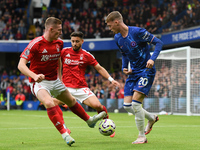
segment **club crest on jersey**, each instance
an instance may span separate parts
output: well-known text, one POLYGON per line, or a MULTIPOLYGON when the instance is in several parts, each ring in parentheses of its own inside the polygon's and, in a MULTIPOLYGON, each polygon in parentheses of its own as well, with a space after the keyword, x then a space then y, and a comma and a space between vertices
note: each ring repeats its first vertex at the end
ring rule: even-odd
POLYGON ((83 60, 83 54, 80 55, 80 60, 83 60))
POLYGON ((60 50, 58 45, 56 43, 56 48, 58 53, 60 50))
POLYGON ((137 45, 135 41, 133 41, 130 43, 131 47, 136 47, 136 45, 137 45))

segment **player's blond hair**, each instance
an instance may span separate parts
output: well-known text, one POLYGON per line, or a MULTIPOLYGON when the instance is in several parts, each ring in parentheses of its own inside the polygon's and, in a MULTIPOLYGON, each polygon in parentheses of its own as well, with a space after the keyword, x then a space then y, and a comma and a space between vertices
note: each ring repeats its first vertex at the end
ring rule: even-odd
POLYGON ((46 19, 45 24, 45 28, 49 28, 47 27, 52 26, 58 25, 63 23, 62 22, 60 19, 54 17, 50 17, 46 19))
POLYGON ((110 12, 106 18, 106 22, 105 20, 106 23, 112 21, 114 21, 116 19, 120 21, 123 21, 123 18, 120 12, 118 11, 112 11, 111 14, 110 12))

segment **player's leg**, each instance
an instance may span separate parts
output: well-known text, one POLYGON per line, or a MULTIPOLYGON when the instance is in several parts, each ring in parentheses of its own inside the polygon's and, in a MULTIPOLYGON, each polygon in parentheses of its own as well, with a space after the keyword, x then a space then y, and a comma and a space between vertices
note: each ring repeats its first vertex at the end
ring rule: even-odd
MULTIPOLYGON (((146 136, 148 134, 150 133, 152 129, 154 124, 159 120, 159 117, 156 115, 151 114, 151 116, 154 116, 152 118, 154 119, 149 120, 146 127, 145 126, 145 131, 144 131, 146 136)), ((149 113, 148 111, 147 113, 149 113)), ((146 111, 146 110, 145 109, 145 111, 146 111)))
POLYGON ((49 118, 54 125, 60 133, 65 141, 66 141, 67 144, 71 146, 75 141, 68 133, 66 129, 65 129, 63 125, 63 121, 61 117, 60 116, 59 112, 57 110, 57 106, 55 106, 55 105, 52 98, 47 90, 43 89, 39 89, 41 90, 38 90, 37 94, 37 98, 43 103, 47 110, 47 115, 48 113, 49 118))
POLYGON ((103 119, 109 118, 106 107, 100 103, 100 102, 96 96, 94 95, 92 95, 90 96, 81 102, 84 104, 96 110, 97 110, 98 113, 102 113, 100 112, 105 111, 107 116, 104 118, 103 119))
POLYGON ((58 112, 59 113, 61 118, 62 118, 62 122, 65 129, 66 128, 67 132, 70 134, 71 133, 70 129, 66 127, 64 120, 63 115, 63 113, 60 107, 59 106, 59 105, 63 105, 64 103, 60 101, 55 98, 53 98, 54 103, 58 112))
MULTIPOLYGON (((88 106, 92 107, 93 109, 97 110, 98 113, 100 113, 104 111, 106 112, 106 117, 102 118, 104 119, 108 119, 109 117, 106 107, 101 104, 97 97, 93 94, 93 95, 90 96, 83 101, 81 102, 88 106)), ((110 136, 110 137, 114 137, 115 136, 115 132, 111 135, 110 136)))
POLYGON ((95 124, 96 126, 97 121, 105 117, 106 113, 105 111, 104 111, 99 114, 92 117, 89 116, 85 111, 81 105, 77 102, 76 101, 74 97, 72 96, 68 90, 64 90, 66 91, 61 92, 61 94, 57 96, 57 99, 61 100, 63 102, 68 105, 71 111, 82 119, 87 123, 89 127, 94 128, 95 124))
POLYGON ((142 107, 142 103, 145 96, 145 95, 139 92, 135 91, 133 95, 133 98, 132 103, 133 109, 135 113, 135 120, 137 128, 139 132, 139 135, 137 140, 132 143, 133 144, 140 144, 147 143, 147 141, 146 137, 144 133, 145 120, 145 116, 144 111, 142 107))
MULTIPOLYGON (((127 112, 132 114, 135 115, 132 105, 132 96, 125 96, 124 98, 124 102, 123 106, 124 108, 127 112)), ((155 116, 158 117, 156 116, 158 115, 154 115, 148 112, 144 109, 143 109, 145 116, 145 118, 149 120, 150 121, 154 121, 155 120, 155 116)))
MULTIPOLYGON (((149 92, 154 80, 155 74, 155 70, 153 69, 148 69, 150 70, 145 70, 143 73, 143 78, 140 78, 139 83, 138 81, 138 86, 139 84, 143 86, 143 88, 141 88, 141 92, 145 94, 146 95, 148 95, 149 92)), ((146 127, 144 133, 145 131, 145 135, 147 135, 151 131, 154 124, 156 122, 159 120, 158 116, 148 112, 149 111, 144 110, 145 115, 145 119, 146 118, 148 119, 148 123, 146 127)), ((140 89, 137 86, 138 90, 140 89)))
POLYGON ((129 77, 126 81, 124 88, 124 103, 123 105, 124 109, 129 113, 127 114, 131 114, 135 115, 132 105, 132 99, 133 93, 134 81, 133 83, 134 79, 129 79, 129 77))
POLYGON ((132 96, 125 96, 124 98, 124 102, 123 106, 126 111, 131 114, 135 115, 135 113, 132 106, 132 96))

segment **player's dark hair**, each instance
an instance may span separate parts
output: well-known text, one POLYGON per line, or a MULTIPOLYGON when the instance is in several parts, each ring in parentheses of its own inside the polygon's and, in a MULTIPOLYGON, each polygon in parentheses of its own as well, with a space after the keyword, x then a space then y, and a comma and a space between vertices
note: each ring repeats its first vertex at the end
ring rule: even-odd
POLYGON ((72 32, 70 36, 71 37, 80 37, 82 40, 84 38, 84 34, 82 32, 78 31, 76 32, 72 32))

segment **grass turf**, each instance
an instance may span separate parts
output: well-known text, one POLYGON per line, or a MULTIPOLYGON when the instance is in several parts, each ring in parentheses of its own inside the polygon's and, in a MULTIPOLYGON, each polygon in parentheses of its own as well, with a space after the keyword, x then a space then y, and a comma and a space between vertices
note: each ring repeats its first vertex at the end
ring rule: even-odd
MULTIPOLYGON (((30 111, 14 110, 8 111, 4 110, 0 110, 0 150, 63 150, 65 149, 80 150, 131 150, 135 149, 144 150, 200 150, 200 131, 199 133, 200 125, 200 116, 186 116, 164 115, 160 115, 159 118, 160 120, 154 125, 153 129, 149 135, 147 135, 148 143, 135 145, 131 144, 132 141, 136 140, 138 133, 134 120, 134 116, 128 116, 127 113, 109 113, 110 118, 115 122, 116 126, 116 134, 114 138, 107 137, 100 134, 98 130, 98 122, 95 128, 89 128, 86 123, 79 118, 70 111, 63 111, 65 122, 66 124, 71 131, 71 136, 75 139, 76 143, 75 143, 70 147, 66 144, 59 133, 48 118, 46 111, 30 111)), ((95 112, 88 112, 89 115, 92 116, 96 114, 95 112)))

